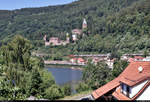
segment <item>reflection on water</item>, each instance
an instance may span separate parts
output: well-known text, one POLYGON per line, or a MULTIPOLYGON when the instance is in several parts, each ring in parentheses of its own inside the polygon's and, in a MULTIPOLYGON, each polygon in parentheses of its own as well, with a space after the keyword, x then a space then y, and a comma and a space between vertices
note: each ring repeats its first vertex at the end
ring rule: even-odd
POLYGON ((81 80, 82 76, 82 71, 80 70, 75 70, 67 68, 48 68, 48 71, 50 71, 54 77, 57 84, 62 85, 69 82, 73 81, 77 81, 81 80))
POLYGON ((76 93, 74 87, 75 89, 75 84, 79 81, 81 80, 82 76, 82 71, 80 70, 75 70, 67 68, 54 68, 46 67, 48 70, 49 71, 51 72, 55 79, 56 84, 61 85, 63 85, 67 83, 71 83, 70 84, 72 88, 72 90, 73 92, 71 93, 76 93))

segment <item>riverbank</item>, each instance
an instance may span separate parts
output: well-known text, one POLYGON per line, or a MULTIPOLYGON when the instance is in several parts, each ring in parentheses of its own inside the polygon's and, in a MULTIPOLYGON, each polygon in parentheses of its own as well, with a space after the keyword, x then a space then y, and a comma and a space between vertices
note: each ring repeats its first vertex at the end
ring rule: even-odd
POLYGON ((44 63, 44 64, 49 65, 65 65, 78 66, 85 66, 87 64, 79 63, 72 63, 68 61, 49 61, 45 60, 44 63))
POLYGON ((74 70, 81 70, 82 71, 83 70, 83 66, 76 66, 68 65, 64 65, 54 64, 56 65, 52 64, 45 64, 45 68, 66 68, 74 70))

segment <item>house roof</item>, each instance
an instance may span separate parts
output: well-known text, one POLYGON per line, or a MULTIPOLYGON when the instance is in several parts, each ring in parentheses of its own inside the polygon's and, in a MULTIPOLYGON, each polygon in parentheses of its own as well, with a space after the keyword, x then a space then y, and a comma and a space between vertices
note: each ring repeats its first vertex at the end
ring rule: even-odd
POLYGON ((83 62, 84 62, 86 61, 82 58, 78 58, 78 61, 83 62))
POLYGON ((133 62, 134 60, 134 58, 129 58, 128 60, 129 62, 133 62))
POLYGON ((134 56, 134 59, 142 59, 140 60, 145 59, 143 57, 139 56, 134 56))
POLYGON ((121 93, 121 87, 118 87, 115 92, 114 91, 112 95, 119 100, 131 100, 131 99, 121 93))
POLYGON ((76 57, 73 55, 67 55, 71 58, 76 57))
POLYGON ((113 89, 120 85, 118 78, 117 78, 113 80, 103 86, 96 90, 92 93, 93 97, 96 99, 100 97, 113 89))
POLYGON ((130 86, 133 86, 141 82, 142 81, 143 81, 149 78, 150 76, 150 61, 134 61, 136 62, 131 62, 124 71, 120 74, 118 78, 119 78, 120 82, 122 82, 130 86), (138 68, 141 67, 142 67, 143 70, 142 71, 141 73, 138 68))
POLYGON ((57 37, 51 37, 50 40, 59 40, 59 38, 57 37))
POLYGON ((73 58, 70 60, 77 60, 77 58, 73 58))
POLYGON ((150 84, 150 81, 148 81, 142 88, 134 97, 130 98, 126 97, 128 96, 123 95, 121 91, 121 87, 119 87, 115 90, 116 91, 112 93, 113 96, 119 100, 134 100, 138 98, 150 84))
MULTIPOLYGON (((108 83, 96 90, 92 93, 93 97, 96 99, 100 97, 113 89, 119 86, 121 84, 119 83, 124 83, 130 86, 133 86, 138 84, 143 81, 144 81, 149 78, 150 78, 150 61, 133 61, 135 62, 131 62, 123 72, 115 79, 108 83), (142 69, 142 70, 140 73, 139 68, 140 66, 142 69)), ((121 97, 120 94, 119 96, 121 97)))

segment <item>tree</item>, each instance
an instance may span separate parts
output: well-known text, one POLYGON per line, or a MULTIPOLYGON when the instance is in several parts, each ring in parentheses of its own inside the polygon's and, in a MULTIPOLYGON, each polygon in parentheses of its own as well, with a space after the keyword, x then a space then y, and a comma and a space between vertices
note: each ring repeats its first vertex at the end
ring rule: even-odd
POLYGON ((79 93, 85 91, 90 90, 89 85, 84 82, 79 82, 81 83, 77 84, 76 89, 77 92, 79 93))
POLYGON ((11 63, 15 63, 19 65, 20 64, 23 66, 24 70, 30 70, 31 68, 30 63, 29 65, 29 60, 31 55, 31 51, 30 53, 32 47, 30 41, 26 39, 19 35, 16 35, 13 40, 6 45, 3 45, 1 48, 2 53, 3 57, 3 58, 5 61, 4 65, 5 63, 8 67, 9 65, 7 64, 11 63))
POLYGON ((40 94, 41 90, 42 91, 40 87, 41 87, 42 79, 39 72, 37 72, 39 71, 35 69, 32 73, 30 85, 30 94, 34 96, 38 96, 36 95, 40 94))
POLYGON ((64 85, 63 85, 62 89, 64 93, 65 96, 69 96, 73 93, 72 92, 71 84, 66 84, 64 85))
POLYGON ((30 42, 26 39, 18 35, 16 36, 15 36, 13 40, 8 43, 7 45, 3 45, 1 48, 1 54, 0 58, 2 58, 1 64, 2 64, 0 69, 1 73, 0 75, 0 79, 4 77, 4 80, 0 83, 2 84, 3 83, 2 87, 0 87, 0 93, 6 93, 2 95, 4 98, 13 99, 25 99, 25 98, 30 96, 31 95, 39 97, 44 97, 46 89, 50 88, 52 85, 56 85, 53 77, 50 72, 46 71, 44 68, 44 64, 43 60, 37 57, 32 57, 30 51, 31 53, 31 47, 30 42))
POLYGON ((128 66, 128 62, 123 60, 118 60, 114 62, 114 66, 112 72, 112 78, 111 76, 112 79, 116 77, 118 77, 118 75, 120 75, 123 70, 128 66))
POLYGON ((143 57, 145 57, 149 55, 147 50, 145 49, 144 48, 143 57))
POLYGON ((48 88, 55 84, 56 84, 54 78, 51 73, 52 72, 48 72, 48 70, 43 70, 43 69, 38 72, 40 72, 41 80, 42 78, 42 83, 40 85, 40 89, 43 89, 41 91, 41 95, 44 96, 45 96, 45 92, 47 89, 48 88))
POLYGON ((86 84, 87 83, 89 86, 90 87, 93 89, 96 89, 105 84, 107 80, 108 79, 110 74, 108 73, 112 70, 107 66, 108 65, 104 63, 106 62, 100 62, 96 65, 95 65, 90 62, 88 62, 88 65, 84 68, 83 73, 83 82, 84 80, 86 84))
POLYGON ((50 99, 48 100, 53 100, 63 97, 62 90, 56 85, 52 85, 52 86, 48 88, 45 92, 46 94, 45 98, 50 99))

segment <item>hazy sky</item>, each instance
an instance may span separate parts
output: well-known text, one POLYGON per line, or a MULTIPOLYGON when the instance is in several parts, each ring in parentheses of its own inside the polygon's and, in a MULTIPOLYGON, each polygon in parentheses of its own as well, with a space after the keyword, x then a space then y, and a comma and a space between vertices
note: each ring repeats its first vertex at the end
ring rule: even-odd
POLYGON ((10 10, 23 8, 32 7, 40 7, 52 5, 66 4, 71 2, 76 0, 0 0, 0 10, 10 10))

